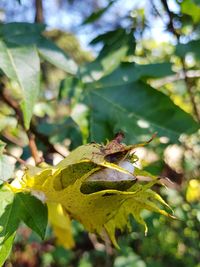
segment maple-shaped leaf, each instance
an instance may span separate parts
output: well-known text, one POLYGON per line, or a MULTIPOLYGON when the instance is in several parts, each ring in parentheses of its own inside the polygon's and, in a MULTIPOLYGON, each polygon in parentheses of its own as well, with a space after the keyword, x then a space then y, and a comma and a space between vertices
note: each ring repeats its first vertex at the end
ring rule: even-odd
MULTIPOLYGON (((117 247, 117 243, 115 239, 115 233, 116 229, 124 230, 126 227, 130 227, 129 215, 132 215, 138 223, 142 224, 147 232, 147 227, 140 214, 144 209, 162 214, 167 216, 171 216, 168 212, 160 208, 160 204, 170 208, 163 199, 155 192, 150 189, 159 180, 154 177, 149 176, 150 181, 144 184, 137 182, 138 169, 134 175, 134 167, 132 164, 135 158, 133 151, 136 147, 144 144, 129 146, 122 144, 120 139, 116 138, 105 146, 94 143, 81 146, 70 153, 67 157, 54 167, 48 166, 44 168, 36 168, 27 169, 23 178, 22 186, 22 190, 28 190, 48 203, 55 203, 60 204, 65 211, 70 217, 81 222, 88 231, 95 233, 105 239, 105 233, 109 236, 113 244, 117 247)), ((145 171, 141 175, 148 175, 145 171)))

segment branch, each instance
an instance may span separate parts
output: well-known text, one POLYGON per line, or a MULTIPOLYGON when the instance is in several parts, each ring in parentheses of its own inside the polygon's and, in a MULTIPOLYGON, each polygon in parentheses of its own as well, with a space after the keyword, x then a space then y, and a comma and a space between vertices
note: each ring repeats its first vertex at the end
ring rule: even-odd
POLYGON ((162 21, 164 21, 163 18, 163 17, 158 10, 153 0, 151 1, 153 2, 151 2, 153 10, 157 16, 159 16, 162 21))
POLYGON ((174 14, 171 12, 168 5, 167 0, 161 0, 162 3, 166 12, 167 13, 169 18, 168 28, 176 37, 178 41, 180 37, 180 35, 176 30, 173 23, 174 14))
POLYGON ((48 152, 51 153, 56 153, 64 157, 65 157, 62 153, 57 150, 49 141, 46 135, 43 134, 37 131, 37 129, 33 122, 31 122, 30 127, 31 132, 45 145, 48 149, 48 152))
POLYGON ((188 95, 189 95, 191 103, 192 103, 194 113, 199 123, 200 121, 200 115, 198 110, 197 105, 195 101, 195 97, 193 93, 192 86, 193 88, 191 81, 190 83, 189 77, 188 77, 186 68, 184 59, 182 59, 182 63, 184 75, 184 79, 185 83, 187 86, 188 95))
POLYGON ((35 22, 38 23, 42 23, 44 22, 43 7, 42 0, 35 0, 35 12, 36 10, 35 15, 35 22))
POLYGON ((17 102, 11 98, 10 97, 7 93, 5 87, 4 83, 0 83, 0 96, 4 102, 14 110, 18 120, 19 124, 24 128, 24 124, 23 117, 22 113, 17 102))
POLYGON ((3 153, 4 154, 14 158, 16 161, 23 165, 27 165, 27 163, 23 160, 21 158, 17 157, 6 150, 4 150, 3 153))
POLYGON ((24 126, 23 114, 22 113, 17 102, 11 98, 10 97, 7 93, 5 89, 5 88, 4 84, 1 84, 1 92, 0 92, 2 100, 15 111, 17 118, 19 123, 26 132, 29 140, 29 145, 31 152, 32 155, 36 164, 36 165, 40 163, 41 163, 42 159, 40 159, 35 141, 34 136, 29 132, 31 131, 26 131, 25 127, 24 126))
POLYGON ((3 142, 4 140, 7 144, 9 142, 17 146, 22 147, 23 147, 24 143, 16 137, 12 135, 7 131, 4 131, 4 129, 1 133, 1 135, 3 139, 3 142))
POLYGON ((33 157, 36 164, 37 165, 43 161, 45 160, 43 158, 39 156, 39 154, 36 144, 35 139, 35 135, 31 133, 30 129, 29 131, 28 129, 27 134, 29 141, 29 146, 31 153, 32 157, 33 157))
MULTIPOLYGON (((188 78, 189 78, 187 75, 187 71, 185 63, 184 58, 181 59, 182 65, 182 67, 184 75, 184 79, 186 86, 188 94, 190 98, 191 103, 193 108, 193 111, 198 122, 200 122, 200 115, 198 111, 197 105, 195 101, 195 98, 192 90, 192 86, 188 78)), ((174 35, 177 39, 178 43, 180 43, 180 35, 176 30, 173 23, 174 14, 170 11, 167 1, 168 0, 161 0, 162 3, 164 7, 169 18, 169 22, 168 27, 169 29, 174 35)))
MULTIPOLYGON (((182 72, 177 73, 174 75, 166 76, 166 77, 154 80, 152 82, 156 87, 160 87, 166 84, 176 82, 174 81, 184 80, 185 78, 185 76, 184 71, 180 71, 182 72)), ((188 80, 196 78, 200 78, 200 71, 198 70, 188 70, 190 71, 186 71, 186 73, 188 80)))
POLYGON ((30 127, 31 128, 27 131, 24 126, 23 114, 22 113, 20 109, 19 104, 8 95, 6 91, 5 86, 2 82, 0 85, 0 96, 3 101, 14 110, 17 117, 19 123, 27 134, 27 136, 29 140, 29 145, 31 152, 36 164, 40 163, 44 159, 39 157, 38 151, 35 140, 35 137, 43 143, 47 148, 49 153, 57 153, 63 156, 60 152, 56 150, 54 146, 50 143, 46 135, 44 135, 38 132, 36 127, 33 122, 31 122, 30 127))

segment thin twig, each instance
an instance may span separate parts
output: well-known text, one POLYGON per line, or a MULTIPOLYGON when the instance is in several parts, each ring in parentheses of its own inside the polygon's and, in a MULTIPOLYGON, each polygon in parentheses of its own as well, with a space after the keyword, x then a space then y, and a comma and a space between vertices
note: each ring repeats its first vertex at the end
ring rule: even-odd
POLYGON ((179 41, 180 35, 176 30, 173 23, 174 14, 170 11, 167 1, 168 0, 161 0, 161 2, 163 5, 167 14, 168 14, 169 19, 168 28, 177 38, 179 41))
POLYGON ((9 96, 6 91, 5 88, 4 84, 1 84, 1 88, 2 88, 1 92, 1 96, 5 103, 11 107, 15 112, 19 122, 23 129, 27 134, 28 139, 29 141, 29 145, 32 157, 33 157, 36 164, 36 165, 40 163, 41 163, 42 159, 39 156, 39 155, 35 141, 35 138, 33 134, 28 130, 28 131, 25 129, 23 117, 22 113, 18 104, 18 103, 9 96))
POLYGON ((62 153, 57 150, 49 141, 47 136, 37 131, 37 129, 35 125, 31 122, 30 127, 31 132, 35 135, 38 139, 39 140, 48 148, 48 152, 51 153, 56 153, 64 157, 65 157, 62 153))
POLYGON ((2 83, 0 83, 0 96, 4 102, 14 110, 18 120, 21 126, 24 128, 23 116, 18 104, 17 101, 13 100, 7 93, 5 87, 6 86, 2 83))
POLYGON ((20 140, 14 136, 13 136, 7 131, 3 131, 2 130, 1 135, 7 144, 9 142, 19 147, 23 147, 24 145, 25 144, 21 141, 23 140, 20 140))
MULTIPOLYGON (((185 76, 184 71, 180 71, 182 72, 177 73, 174 75, 167 76, 163 78, 154 80, 151 81, 154 86, 159 87, 160 87, 169 83, 172 83, 177 81, 184 80, 185 76)), ((198 70, 190 70, 186 72, 187 78, 188 80, 196 78, 200 78, 200 71, 198 70)))
POLYGON ((21 158, 17 157, 6 150, 4 150, 3 154, 7 155, 14 158, 16 161, 23 165, 27 165, 26 161, 22 160, 21 158))
POLYGON ((186 85, 188 94, 190 98, 190 100, 192 104, 193 110, 197 120, 198 120, 199 123, 200 121, 200 115, 198 110, 197 105, 195 101, 195 97, 193 93, 192 86, 191 82, 190 81, 188 75, 187 77, 187 72, 184 59, 181 59, 182 63, 184 76, 184 80, 186 85))
POLYGON ((35 139, 35 135, 32 133, 30 132, 32 131, 27 131, 27 135, 29 140, 29 146, 31 153, 32 156, 36 164, 37 165, 42 162, 45 160, 43 158, 39 156, 39 152, 36 145, 35 139))
MULTIPOLYGON (((195 98, 193 92, 192 87, 187 75, 187 71, 184 58, 181 58, 182 67, 184 75, 184 79, 186 86, 188 94, 190 98, 190 99, 193 109, 196 118, 200 123, 200 115, 198 111, 197 105, 195 101, 195 98)), ((180 35, 175 28, 173 22, 174 15, 173 12, 171 12, 168 5, 167 0, 161 0, 162 3, 167 13, 169 18, 169 22, 168 27, 169 29, 174 35, 177 39, 178 43, 180 43, 180 35)))
POLYGON ((158 10, 154 2, 154 1, 151 2, 152 6, 152 7, 154 11, 157 15, 158 16, 159 16, 162 21, 164 21, 163 17, 158 10))
POLYGON ((46 135, 44 135, 38 132, 36 126, 31 122, 29 131, 28 129, 27 131, 24 126, 23 114, 22 113, 18 103, 9 96, 6 91, 5 86, 2 82, 0 85, 0 96, 3 101, 14 110, 17 117, 19 123, 27 134, 27 136, 29 140, 29 145, 31 152, 36 164, 40 163, 44 159, 39 157, 38 151, 35 140, 35 137, 43 143, 47 148, 49 153, 57 153, 63 156, 60 152, 56 150, 54 146, 50 143, 46 135))

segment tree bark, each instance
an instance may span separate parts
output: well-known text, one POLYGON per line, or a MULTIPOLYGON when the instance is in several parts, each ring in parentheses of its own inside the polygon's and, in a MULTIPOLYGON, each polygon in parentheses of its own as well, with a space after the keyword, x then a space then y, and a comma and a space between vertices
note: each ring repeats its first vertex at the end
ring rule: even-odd
POLYGON ((43 5, 42 0, 35 0, 35 11, 36 9, 35 18, 35 22, 38 23, 43 23, 44 21, 43 9, 43 5))

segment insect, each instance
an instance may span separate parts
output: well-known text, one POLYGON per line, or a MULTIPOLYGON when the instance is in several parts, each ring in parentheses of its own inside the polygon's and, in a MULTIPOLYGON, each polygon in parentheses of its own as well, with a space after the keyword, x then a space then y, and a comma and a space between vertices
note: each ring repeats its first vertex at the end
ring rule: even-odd
POLYGON ((136 178, 133 174, 134 170, 132 159, 137 157, 130 155, 131 146, 128 147, 122 143, 121 143, 124 137, 124 133, 120 132, 116 134, 114 139, 106 144, 105 146, 101 146, 100 149, 99 155, 103 155, 105 161, 115 164, 127 171, 127 173, 124 173, 118 170, 108 167, 104 167, 100 170, 92 174, 83 184, 80 190, 85 193, 91 193, 102 190, 110 189, 114 189, 122 191, 126 190, 132 186, 136 182, 136 178))
POLYGON ((135 147, 135 145, 126 146, 126 145, 122 143, 122 139, 123 140, 125 136, 123 132, 119 132, 115 135, 114 139, 109 142, 104 146, 100 148, 101 153, 105 154, 104 155, 105 160, 110 162, 113 163, 118 163, 126 159, 130 161, 132 163, 136 162, 138 159, 136 155, 135 156, 133 150, 135 147))
POLYGON ((137 180, 136 176, 134 174, 134 168, 133 164, 139 159, 134 153, 135 148, 143 146, 152 141, 155 136, 155 133, 148 141, 144 143, 133 145, 126 146, 122 141, 124 137, 124 133, 120 132, 115 135, 114 139, 109 142, 105 145, 98 146, 99 150, 98 152, 94 152, 93 157, 94 155, 93 162, 95 162, 95 158, 99 157, 103 160, 101 169, 95 172, 85 181, 81 187, 81 191, 86 194, 108 189, 114 189, 122 191, 129 189, 137 180), (117 165, 128 172, 124 173, 114 168, 109 168, 104 162, 109 162, 111 166, 111 164, 117 165))

